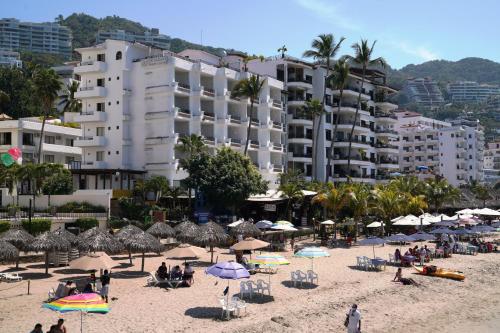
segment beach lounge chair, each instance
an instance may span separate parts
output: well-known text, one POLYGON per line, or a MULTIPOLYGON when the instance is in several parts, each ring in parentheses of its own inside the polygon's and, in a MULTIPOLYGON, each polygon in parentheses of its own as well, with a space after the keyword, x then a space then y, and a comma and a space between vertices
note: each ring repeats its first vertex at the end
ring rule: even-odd
POLYGON ((263 298, 265 291, 267 291, 270 297, 271 292, 270 289, 270 284, 260 279, 258 280, 257 281, 257 292, 259 292, 263 298))
POLYGON ((219 300, 222 310, 221 314, 221 318, 223 318, 225 313, 227 319, 229 320, 230 318, 231 313, 237 311, 236 303, 232 302, 233 301, 227 302, 227 299, 224 297, 219 298, 219 300))
POLYGON ((311 270, 308 270, 307 273, 307 281, 312 284, 314 284, 314 281, 316 281, 316 283, 319 283, 319 278, 318 274, 311 270))
POLYGON ((241 300, 243 298, 245 294, 248 294, 251 300, 251 297, 252 299, 254 289, 252 284, 248 284, 247 281, 241 281, 240 284, 240 296, 241 300))
POLYGON ((7 282, 17 282, 22 281, 22 277, 17 274, 19 273, 2 273, 1 278, 7 282))
MULTIPOLYGON (((153 287, 166 283, 168 284, 168 280, 163 279, 159 279, 156 273, 157 272, 150 272, 150 276, 148 277, 147 278, 147 286, 153 287)), ((96 284, 96 290, 98 287, 96 282, 96 284)))
POLYGON ((240 316, 241 309, 245 309, 245 313, 246 315, 246 310, 247 306, 245 301, 235 296, 233 296, 231 300, 234 305, 235 305, 236 309, 237 315, 240 316))

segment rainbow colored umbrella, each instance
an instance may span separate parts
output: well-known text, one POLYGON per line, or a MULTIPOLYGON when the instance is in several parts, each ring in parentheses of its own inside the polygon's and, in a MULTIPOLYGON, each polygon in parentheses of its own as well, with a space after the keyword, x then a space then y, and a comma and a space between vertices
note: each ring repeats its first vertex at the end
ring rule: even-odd
MULTIPOLYGON (((290 263, 287 259, 282 256, 278 254, 272 253, 263 253, 250 260, 247 262, 254 264, 259 265, 259 267, 273 267, 283 265, 289 265, 290 263)), ((271 281, 271 274, 269 274, 269 286, 271 281)))
POLYGON ((109 312, 109 307, 107 303, 103 300, 101 296, 95 293, 85 293, 73 295, 58 299, 52 302, 43 304, 42 307, 63 313, 67 312, 76 311, 81 311, 81 332, 83 332, 83 312, 104 313, 109 312))

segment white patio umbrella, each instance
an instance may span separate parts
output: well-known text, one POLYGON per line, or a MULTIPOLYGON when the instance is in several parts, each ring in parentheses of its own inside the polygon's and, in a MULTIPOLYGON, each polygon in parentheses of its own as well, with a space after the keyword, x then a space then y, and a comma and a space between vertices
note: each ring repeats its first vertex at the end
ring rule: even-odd
POLYGON ((488 216, 500 216, 500 212, 489 208, 481 208, 483 209, 478 209, 474 210, 474 214, 488 216))
POLYGON ((322 225, 336 225, 334 224, 336 223, 331 220, 326 220, 320 223, 322 225))
POLYGON ((365 227, 370 228, 378 228, 382 226, 383 224, 385 227, 385 224, 381 222, 373 222, 369 224, 365 227))

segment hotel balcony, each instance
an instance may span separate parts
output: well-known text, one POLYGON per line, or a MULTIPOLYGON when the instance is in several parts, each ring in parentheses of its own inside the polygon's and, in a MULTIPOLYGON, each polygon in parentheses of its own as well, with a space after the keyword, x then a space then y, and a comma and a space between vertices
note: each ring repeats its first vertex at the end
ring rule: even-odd
POLYGON ((107 163, 103 161, 87 161, 85 162, 81 162, 80 167, 82 169, 107 169, 107 163))
POLYGON ((73 69, 74 73, 79 75, 89 73, 101 72, 101 73, 105 72, 107 68, 107 64, 105 62, 99 61, 84 61, 86 62, 81 62, 78 66, 73 69))
POLYGON ((105 87, 100 86, 97 86, 93 87, 81 87, 74 95, 75 99, 93 98, 106 97, 107 93, 107 91, 105 87))
POLYGON ((55 144, 50 144, 44 143, 42 147, 43 152, 56 153, 62 154, 81 155, 82 151, 81 152, 81 148, 72 146, 61 145, 55 144))
POLYGON ((107 138, 103 136, 96 136, 92 137, 82 137, 74 141, 74 145, 77 147, 94 147, 105 146, 107 142, 107 138))
POLYGON ((168 162, 167 161, 161 162, 149 162, 145 164, 145 166, 146 170, 151 171, 153 171, 174 170, 174 171, 178 170, 179 162, 179 160, 175 159, 175 160, 168 162))
POLYGON ((74 117, 74 121, 79 123, 90 122, 105 122, 107 119, 107 115, 105 112, 97 111, 84 111, 86 112, 82 112, 74 117))

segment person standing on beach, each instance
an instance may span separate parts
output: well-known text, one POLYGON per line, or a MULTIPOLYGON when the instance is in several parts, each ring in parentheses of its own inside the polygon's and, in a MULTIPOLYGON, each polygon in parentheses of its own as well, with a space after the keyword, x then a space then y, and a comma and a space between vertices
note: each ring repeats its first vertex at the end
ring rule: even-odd
POLYGON ((109 270, 104 270, 104 272, 100 279, 102 286, 100 293, 101 297, 108 303, 108 295, 109 291, 110 277, 108 271, 109 270))
POLYGON ((358 309, 357 304, 353 304, 351 308, 346 315, 345 325, 347 329, 347 333, 361 333, 361 314, 359 310, 358 309))

